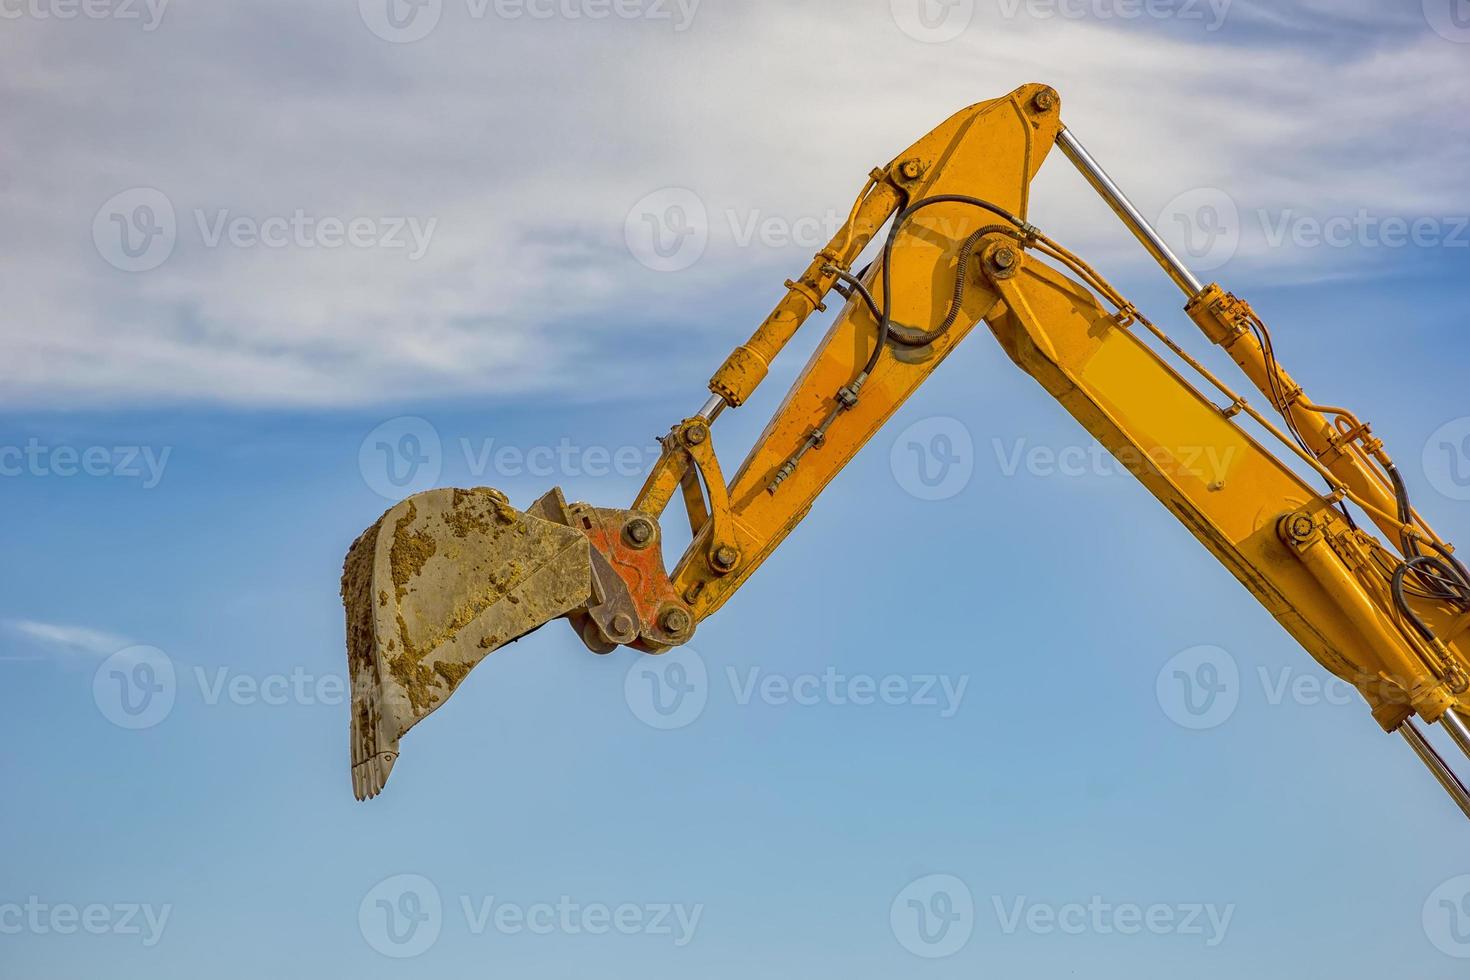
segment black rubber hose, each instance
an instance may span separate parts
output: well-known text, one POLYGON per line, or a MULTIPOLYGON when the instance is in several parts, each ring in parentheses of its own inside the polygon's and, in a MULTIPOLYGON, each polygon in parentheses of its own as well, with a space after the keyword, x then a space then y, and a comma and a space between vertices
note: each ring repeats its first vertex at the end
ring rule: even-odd
POLYGON ((891 283, 893 247, 905 223, 912 215, 925 208, 944 203, 962 204, 972 206, 995 213, 1012 225, 1023 230, 1030 226, 1007 210, 983 199, 962 195, 940 195, 919 201, 900 212, 894 219, 883 248, 882 259, 883 301, 877 341, 862 374, 863 378, 870 375, 875 368, 883 350, 887 346, 891 330, 892 298, 891 283))

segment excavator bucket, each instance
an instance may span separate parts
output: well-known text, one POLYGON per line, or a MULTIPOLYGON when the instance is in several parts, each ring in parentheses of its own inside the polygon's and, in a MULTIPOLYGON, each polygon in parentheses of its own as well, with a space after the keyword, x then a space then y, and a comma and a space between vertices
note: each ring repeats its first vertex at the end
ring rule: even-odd
POLYGON ((475 665, 496 649, 531 632, 551 620, 586 606, 593 593, 593 548, 587 536, 572 526, 513 509, 498 490, 433 490, 406 499, 389 510, 352 545, 345 562, 342 584, 352 696, 350 744, 353 789, 359 801, 379 794, 396 762, 400 737, 445 702, 475 665))

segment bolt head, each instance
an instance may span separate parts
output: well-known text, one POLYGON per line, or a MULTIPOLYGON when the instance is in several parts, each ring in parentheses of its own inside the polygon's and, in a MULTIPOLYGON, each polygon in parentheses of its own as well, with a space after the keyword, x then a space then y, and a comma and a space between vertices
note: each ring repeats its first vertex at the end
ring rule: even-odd
POLYGON ((655 530, 652 522, 646 518, 640 517, 634 517, 627 522, 624 527, 624 535, 626 540, 635 547, 642 548, 651 543, 655 535, 655 530))
POLYGON ((708 431, 703 425, 694 425, 687 430, 686 437, 689 443, 695 445, 703 444, 708 436, 708 431))
POLYGON ((922 175, 922 168, 920 162, 916 160, 909 160, 902 163, 900 170, 902 175, 907 179, 916 179, 922 175))
POLYGON ((1315 528, 1313 520, 1308 515, 1300 514, 1293 517, 1290 522, 1289 529, 1293 537, 1299 541, 1305 541, 1311 537, 1315 528))
POLYGON ((619 636, 627 636, 632 633, 635 624, 631 616, 626 613, 619 613, 613 619, 611 624, 615 633, 619 636))
POLYGON ((739 553, 734 547, 726 545, 717 549, 714 556, 716 564, 723 568, 730 568, 735 565, 739 557, 739 553))
POLYGON ((678 636, 687 632, 693 623, 689 613, 683 608, 675 606, 668 609, 664 612, 660 622, 663 629, 671 635, 678 636))
POLYGON ((993 255, 993 261, 996 266, 1001 269, 1011 269, 1016 263, 1017 257, 1014 249, 1007 247, 1003 247, 996 250, 993 255))
POLYGON ((1033 105, 1036 110, 1043 112, 1047 112, 1055 108, 1058 100, 1056 92, 1050 89, 1043 89, 1034 96, 1033 105))

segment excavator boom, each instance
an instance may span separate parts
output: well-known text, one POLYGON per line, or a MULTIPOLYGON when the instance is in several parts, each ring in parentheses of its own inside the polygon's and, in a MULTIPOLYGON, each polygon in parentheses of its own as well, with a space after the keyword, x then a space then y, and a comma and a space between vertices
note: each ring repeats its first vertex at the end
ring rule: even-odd
POLYGON ((444 702, 480 658, 552 619, 566 617, 595 653, 627 646, 655 655, 688 641, 701 621, 721 608, 800 523, 828 484, 974 328, 983 323, 1015 364, 1038 381, 1196 537, 1328 671, 1356 686, 1383 730, 1400 733, 1469 817, 1470 792, 1430 745, 1418 723, 1439 724, 1470 755, 1470 572, 1412 506, 1396 465, 1372 430, 1352 412, 1315 403, 1279 364, 1269 329, 1247 302, 1194 276, 1061 120, 1061 97, 1048 86, 1034 84, 962 110, 870 176, 842 229, 787 288, 776 308, 712 376, 708 403, 662 438, 663 452, 633 504, 623 511, 567 503, 555 489, 522 513, 491 489, 431 491, 397 505, 352 546, 343 580, 353 692, 353 784, 360 799, 380 791, 407 729, 444 702), (1187 313, 1209 341, 1225 350, 1269 408, 1259 409, 1196 360, 1082 260, 1027 221, 1032 181, 1054 147, 1072 162, 1184 293, 1187 313), (749 400, 793 335, 835 295, 843 301, 825 336, 745 460, 727 481, 715 450, 712 423, 749 400), (670 573, 664 570, 661 519, 677 495, 684 503, 694 540, 670 573))

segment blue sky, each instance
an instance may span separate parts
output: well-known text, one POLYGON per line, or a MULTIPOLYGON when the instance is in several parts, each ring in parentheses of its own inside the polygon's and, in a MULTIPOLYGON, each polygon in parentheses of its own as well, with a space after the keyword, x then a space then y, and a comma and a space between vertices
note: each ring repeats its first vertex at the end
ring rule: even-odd
MULTIPOLYGON (((650 708, 646 659, 629 651, 596 658, 560 623, 488 658, 448 706, 413 732, 383 797, 357 805, 348 782, 339 568, 350 541, 394 501, 373 447, 417 432, 443 486, 495 485, 523 505, 552 485, 606 507, 632 499, 655 436, 704 402, 704 381, 809 258, 809 232, 846 211, 865 174, 957 108, 1037 79, 1057 85, 1071 125, 1208 277, 1250 298, 1273 327, 1280 357, 1315 396, 1368 417, 1402 464, 1418 505, 1452 540, 1470 537, 1470 430, 1464 312, 1470 11, 1447 2, 1166 4, 1133 18, 1128 4, 962 3, 927 11, 896 3, 628 5, 600 20, 585 2, 514 10, 445 1, 424 38, 399 44, 371 3, 166 3, 157 17, 62 20, 37 0, 0 30, 4 126, 0 478, 9 517, 0 628, 4 858, 0 863, 0 973, 21 978, 322 976, 987 977, 1462 976, 1470 941, 1463 820, 1397 738, 1386 736, 1144 490, 1097 458, 1077 426, 979 330, 828 491, 806 523, 677 660, 696 694, 673 720, 650 708), (644 203, 673 189, 694 194, 699 248, 658 272, 637 234, 644 203), (1227 669, 1223 700, 1202 728, 1170 683, 1203 664, 1227 669), (920 481, 909 447, 948 434, 958 468, 939 492, 920 481), (159 683, 170 697, 143 705, 119 680, 159 683)), ((1179 297, 1058 156, 1037 183, 1033 220, 1087 257, 1197 352, 1179 297)), ((729 465, 741 458, 819 334, 814 324, 751 405, 720 419, 715 442, 729 465)))

